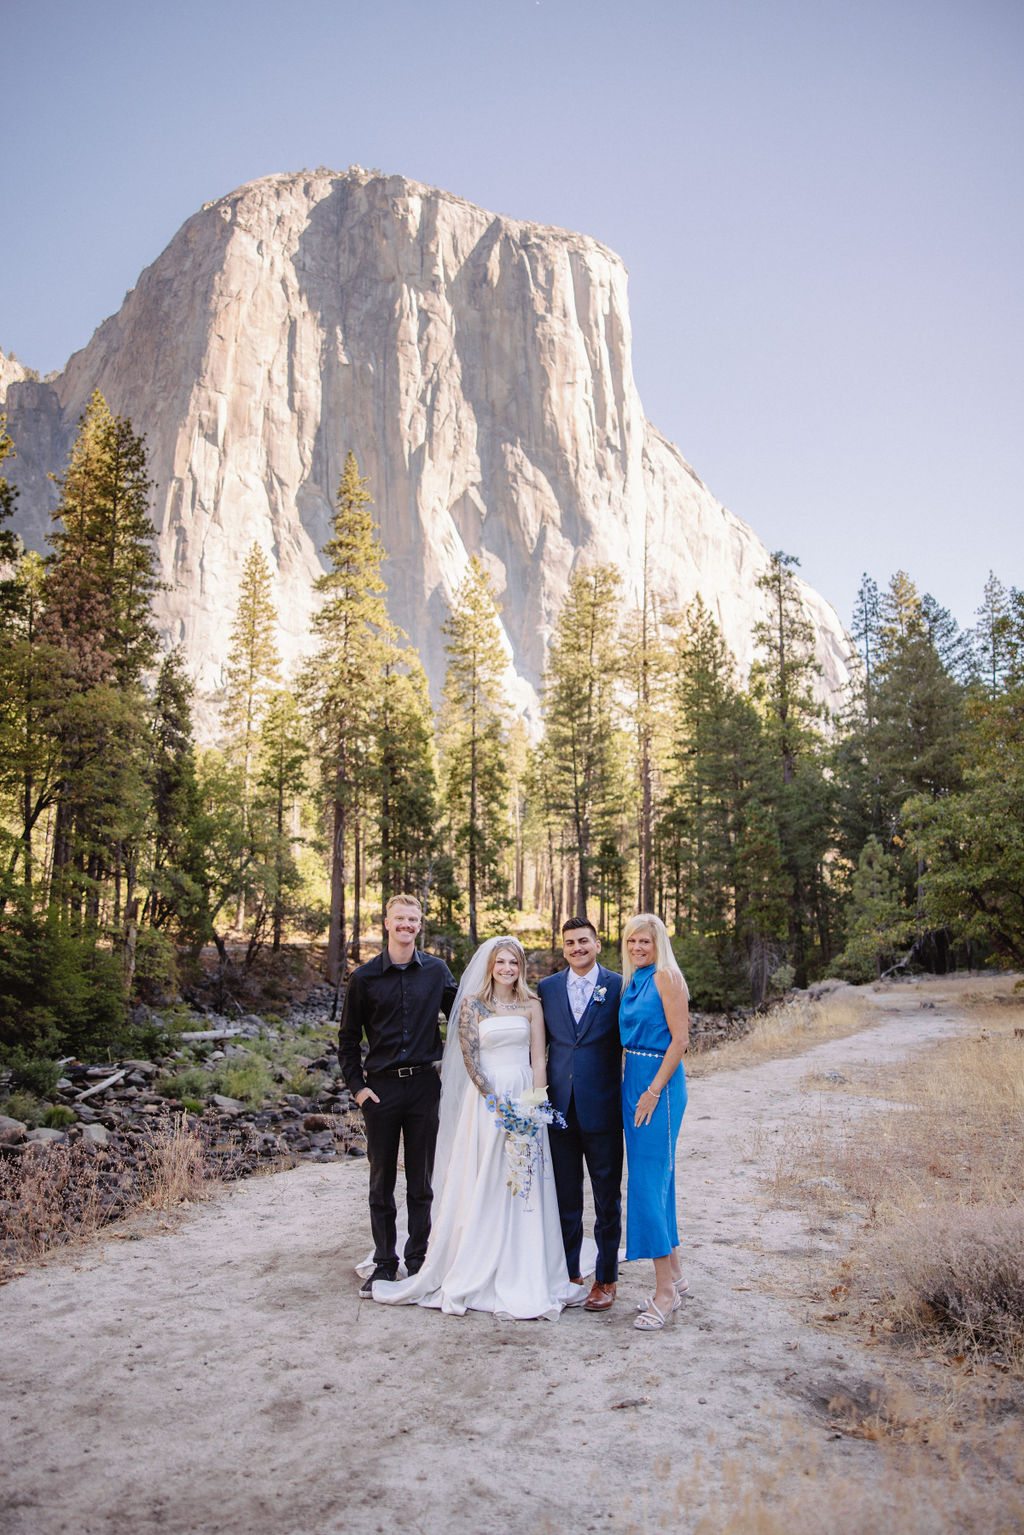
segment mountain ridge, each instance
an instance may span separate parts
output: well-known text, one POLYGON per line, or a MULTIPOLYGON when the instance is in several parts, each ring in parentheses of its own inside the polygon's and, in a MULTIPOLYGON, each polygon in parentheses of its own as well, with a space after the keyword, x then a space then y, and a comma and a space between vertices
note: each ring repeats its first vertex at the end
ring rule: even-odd
MULTIPOLYGON (((418 645, 436 697, 445 667, 440 624, 472 554, 485 564, 501 603, 516 705, 535 721, 546 648, 571 573, 580 563, 614 563, 628 598, 641 590, 644 546, 651 547, 659 599, 676 608, 701 590, 744 672, 749 667, 767 550, 747 524, 719 504, 677 447, 646 420, 632 373, 626 266, 593 237, 499 215, 417 181, 352 168, 348 172, 274 173, 233 190, 194 213, 64 369, 44 383, 0 355, 0 391, 17 454, 8 474, 21 488, 16 524, 29 544, 40 548, 57 496, 47 472, 62 472, 79 417, 95 387, 148 438, 161 576, 172 588, 158 598, 157 619, 167 643, 183 643, 201 690, 218 688, 243 562, 254 539, 271 562, 286 662, 308 651, 313 592, 345 452, 352 448, 369 483, 384 545, 391 615, 418 645)), ((816 631, 826 694, 843 685, 849 645, 833 608, 803 583, 804 604, 816 631)))

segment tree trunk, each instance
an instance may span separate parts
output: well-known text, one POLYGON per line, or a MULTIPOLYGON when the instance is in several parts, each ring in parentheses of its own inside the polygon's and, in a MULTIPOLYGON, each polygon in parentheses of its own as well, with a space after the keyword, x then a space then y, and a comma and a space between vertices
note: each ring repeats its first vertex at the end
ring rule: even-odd
POLYGON ((331 905, 326 962, 326 971, 328 982, 336 987, 341 979, 342 959, 344 952, 345 910, 345 871, 344 850, 346 826, 345 807, 339 799, 334 803, 331 866, 331 905))
POLYGON ((361 822, 358 812, 354 818, 353 833, 354 859, 354 896, 351 951, 352 959, 357 966, 360 962, 361 922, 362 847, 361 822))

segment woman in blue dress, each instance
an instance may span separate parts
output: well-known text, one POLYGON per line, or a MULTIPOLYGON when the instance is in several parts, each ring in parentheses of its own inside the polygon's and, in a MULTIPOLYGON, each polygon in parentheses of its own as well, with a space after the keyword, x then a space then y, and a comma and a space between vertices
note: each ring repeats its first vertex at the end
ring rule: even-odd
POLYGON ((675 1147, 687 1100, 686 1080, 682 1060, 689 1041, 688 988, 672 952, 665 924, 654 914, 638 914, 628 921, 624 935, 623 985, 619 1017, 620 1034, 624 1048, 622 1100, 628 1170, 626 1259, 653 1258, 656 1288, 634 1323, 642 1331, 661 1330, 668 1316, 679 1307, 688 1285, 681 1275, 675 1197, 675 1147))

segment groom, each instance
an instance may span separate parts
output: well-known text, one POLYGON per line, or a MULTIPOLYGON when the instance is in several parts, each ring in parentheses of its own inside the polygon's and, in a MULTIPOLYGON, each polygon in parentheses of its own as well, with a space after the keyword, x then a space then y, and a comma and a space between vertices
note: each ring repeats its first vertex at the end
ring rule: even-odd
POLYGON ((595 928, 585 917, 571 917, 562 927, 563 953, 569 969, 541 980, 538 986, 549 1044, 548 1087, 550 1101, 566 1119, 566 1128, 550 1127, 549 1141, 569 1277, 581 1288, 579 1298, 569 1302, 593 1312, 608 1311, 615 1300, 621 1221, 621 1181, 623 1150, 621 1103, 622 1053, 617 1021, 622 976, 597 964, 600 942, 595 928), (588 1295, 584 1293, 579 1261, 583 1236, 583 1164, 589 1174, 595 1209, 594 1235, 598 1250, 595 1279, 588 1295))

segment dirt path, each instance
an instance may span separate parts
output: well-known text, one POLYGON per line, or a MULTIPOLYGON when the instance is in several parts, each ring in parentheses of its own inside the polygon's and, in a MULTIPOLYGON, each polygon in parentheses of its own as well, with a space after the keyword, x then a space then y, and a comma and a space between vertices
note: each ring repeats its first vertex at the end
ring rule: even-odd
MULTIPOLYGON (((878 997, 877 1025, 802 1055, 694 1080, 677 1156, 682 1248, 693 1296, 661 1335, 641 1335, 631 1325, 635 1302, 650 1290, 650 1264, 627 1264, 611 1314, 565 1313, 557 1323, 502 1323, 486 1316, 451 1318, 417 1308, 390 1309, 357 1300, 353 1263, 367 1250, 366 1163, 311 1166, 230 1187, 173 1229, 110 1238, 0 1289, 1 1530, 7 1535, 178 1535, 237 1531, 252 1535, 374 1535, 395 1530, 462 1535, 519 1530, 642 1531, 673 1507, 672 1528, 690 1528, 731 1457, 768 1466, 778 1455, 764 1418, 795 1412, 825 1438, 828 1399, 840 1388, 857 1391, 873 1380, 872 1356, 811 1326, 800 1296, 805 1261, 828 1235, 810 1237, 804 1216, 767 1210, 757 1181, 775 1128, 811 1115, 851 1112, 850 1099, 799 1086, 807 1075, 893 1061, 963 1026, 956 1013, 923 1010, 911 987, 878 997), (703 1494, 679 1510, 675 1487, 700 1450, 707 1468, 703 1494)), ((861 1443, 837 1439, 834 1453, 851 1472, 872 1453, 861 1443)))

